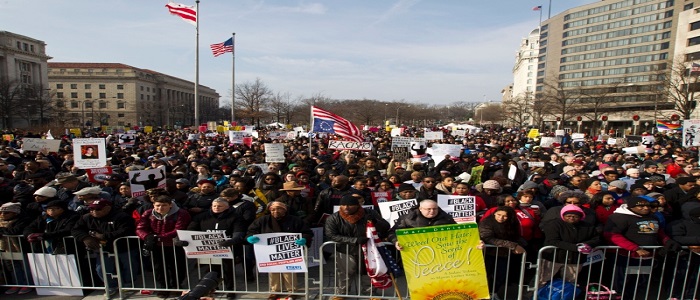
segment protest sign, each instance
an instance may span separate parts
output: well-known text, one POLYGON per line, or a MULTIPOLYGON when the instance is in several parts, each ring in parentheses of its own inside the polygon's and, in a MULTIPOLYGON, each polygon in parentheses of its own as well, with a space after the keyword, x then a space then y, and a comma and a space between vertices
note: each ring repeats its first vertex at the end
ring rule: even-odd
POLYGON ((539 136, 539 129, 530 129, 527 135, 528 138, 535 138, 539 136))
POLYGON ((280 143, 264 143, 265 155, 265 161, 268 163, 274 163, 278 162, 283 163, 285 162, 284 149, 284 145, 280 143))
POLYGON ((391 200, 392 197, 391 192, 373 191, 375 192, 371 192, 371 198, 374 205, 378 205, 378 203, 386 202, 391 200))
POLYGON ((464 137, 468 131, 459 129, 460 130, 452 130, 452 136, 457 137, 464 137))
POLYGON ((454 224, 450 225, 433 226, 398 230, 396 232, 399 244, 403 247, 401 254, 411 299, 486 299, 490 298, 483 253, 477 249, 479 242, 479 232, 476 224, 454 224))
POLYGON ((128 175, 132 193, 132 197, 138 197, 144 195, 147 190, 154 188, 165 188, 166 182, 166 177, 164 168, 155 168, 157 169, 144 170, 140 170, 130 171, 128 175))
POLYGON ((123 133, 118 135, 118 138, 119 146, 123 148, 131 148, 135 145, 136 135, 133 133, 123 133))
POLYGON ((209 232, 197 231, 177 230, 178 238, 182 241, 187 241, 189 246, 184 246, 184 250, 187 258, 224 258, 233 259, 233 254, 229 247, 223 247, 217 246, 220 242, 227 239, 226 234, 222 231, 209 232))
POLYGON ((552 144, 556 143, 561 144, 562 138, 563 137, 558 136, 556 137, 541 137, 540 143, 540 147, 545 148, 551 148, 552 146, 552 144))
POLYGON ((443 132, 441 131, 435 131, 431 132, 424 132, 424 138, 427 140, 442 140, 443 138, 443 132))
POLYGON ((296 244, 295 241, 301 238, 301 233, 269 233, 265 234, 258 234, 260 241, 254 244, 254 249, 258 271, 261 273, 302 273, 307 271, 303 247, 296 244))
POLYGON ((25 151, 35 151, 47 154, 50 152, 56 152, 60 149, 61 140, 48 139, 30 138, 23 138, 22 141, 23 143, 21 148, 25 151))
POLYGON ((106 176, 112 174, 112 168, 110 167, 104 167, 102 168, 97 168, 87 169, 88 180, 93 183, 101 183, 105 181, 106 176))
POLYGON ((472 196, 444 195, 438 195, 438 206, 453 217, 457 223, 476 222, 476 198, 472 196))
POLYGON ((527 163, 529 167, 543 167, 545 166, 545 162, 541 161, 528 161, 527 163))
POLYGON ((683 146, 685 147, 696 146, 700 146, 700 120, 696 119, 690 120, 683 120, 683 129, 682 133, 683 141, 683 146))
POLYGON ((446 155, 450 155, 450 157, 460 157, 462 150, 462 146, 455 144, 433 144, 430 150, 435 165, 439 164, 440 162, 444 160, 446 155))
POLYGON ((105 144, 105 139, 101 138, 84 138, 80 139, 74 139, 73 142, 74 165, 81 169, 85 169, 103 167, 107 165, 107 156, 105 144))
POLYGON ((153 127, 151 126, 144 126, 144 133, 152 133, 153 131, 153 127))
POLYGON ((372 150, 372 142, 364 142, 344 141, 330 140, 328 144, 328 149, 347 150, 370 151, 372 150))
POLYGON ((655 143, 655 137, 651 135, 644 135, 640 138, 642 138, 641 144, 645 146, 647 147, 645 148, 652 148, 655 143))
POLYGON ((403 133, 404 129, 402 128, 392 128, 390 132, 390 135, 393 137, 397 137, 401 135, 403 133))
POLYGON ((27 254, 28 264, 31 270, 31 275, 34 279, 34 283, 43 287, 36 288, 37 295, 64 296, 83 296, 83 290, 78 287, 82 286, 77 267, 78 265, 75 255, 57 254, 27 254), (48 287, 46 286, 56 286, 54 287, 48 287))
POLYGON ((267 134, 270 139, 287 139, 288 133, 289 132, 279 131, 274 131, 272 132, 268 132, 268 134, 267 134))
POLYGON ((406 200, 400 200, 394 201, 382 202, 378 204, 382 217, 392 226, 396 223, 399 217, 409 213, 408 212, 415 206, 419 204, 415 199, 410 199, 406 200))
POLYGON ((410 149, 413 162, 423 162, 428 161, 427 150, 428 150, 427 145, 427 140, 423 138, 413 138, 411 140, 410 149))
POLYGON ((585 138, 585 134, 581 133, 573 133, 571 136, 571 138, 575 140, 578 139, 583 139, 585 138))

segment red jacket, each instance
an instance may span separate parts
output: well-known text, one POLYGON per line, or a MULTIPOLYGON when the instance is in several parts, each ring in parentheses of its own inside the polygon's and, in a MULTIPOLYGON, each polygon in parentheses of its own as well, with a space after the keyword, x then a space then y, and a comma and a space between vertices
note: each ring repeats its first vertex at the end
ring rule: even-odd
POLYGON ((674 163, 669 164, 666 168, 666 173, 670 175, 673 178, 675 178, 679 175, 677 174, 685 173, 685 172, 681 166, 674 162, 674 163))
POLYGON ((159 239, 158 245, 169 246, 173 245, 172 239, 178 236, 176 230, 186 230, 191 220, 191 216, 185 209, 181 209, 174 205, 171 211, 176 209, 175 213, 170 213, 163 218, 159 218, 155 216, 152 209, 145 211, 137 224, 136 233, 139 238, 143 240, 150 234, 156 234, 159 239))

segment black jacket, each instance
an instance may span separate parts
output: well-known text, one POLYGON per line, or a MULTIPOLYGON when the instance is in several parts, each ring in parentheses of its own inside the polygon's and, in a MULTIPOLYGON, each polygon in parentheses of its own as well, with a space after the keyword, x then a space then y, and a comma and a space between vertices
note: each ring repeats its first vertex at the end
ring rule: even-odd
POLYGON ((226 236, 238 243, 242 243, 242 239, 245 234, 247 229, 242 218, 234 209, 230 208, 229 209, 217 215, 216 215, 210 210, 199 214, 192 220, 187 229, 187 230, 198 231, 225 231, 226 236))
POLYGON ((544 236, 545 234, 544 246, 554 246, 560 248, 555 251, 546 251, 542 254, 544 258, 559 263, 581 263, 586 260, 586 256, 580 255, 576 244, 580 243, 587 244, 592 247, 602 244, 602 236, 596 230, 595 226, 586 222, 580 221, 574 225, 566 222, 561 219, 551 221, 544 228, 544 236))
POLYGON ((356 224, 352 224, 343 219, 338 212, 332 214, 326 221, 324 231, 325 235, 329 241, 333 241, 339 243, 336 247, 338 252, 352 254, 358 253, 358 238, 366 236, 366 225, 368 220, 372 220, 374 224, 380 239, 386 238, 390 227, 389 223, 381 217, 377 211, 370 209, 365 209, 365 215, 356 224), (344 244, 350 244, 349 248, 344 244))
POLYGON ((456 224, 454 218, 440 208, 437 216, 431 219, 426 218, 420 213, 419 206, 417 206, 409 210, 408 214, 401 216, 390 230, 388 240, 393 243, 397 243, 397 238, 395 234, 396 230, 400 229, 413 228, 452 224, 456 224))
POLYGON ((33 233, 43 233, 42 239, 46 241, 50 241, 54 244, 52 248, 57 248, 57 243, 62 243, 63 238, 71 235, 71 231, 80 217, 80 214, 69 210, 64 210, 64 213, 56 219, 55 219, 47 223, 47 215, 37 217, 34 221, 33 221, 24 229, 23 234, 27 236, 33 233))
POLYGON ((265 215, 255 220, 248 229, 246 236, 250 236, 258 234, 281 232, 292 233, 301 233, 303 238, 307 239, 306 246, 310 245, 313 237, 313 233, 301 218, 293 215, 287 215, 277 222, 281 230, 274 230, 272 222, 273 219, 271 215, 265 215))
MULTIPOLYGON (((90 236, 89 232, 94 231, 105 235, 106 243, 103 243, 103 250, 113 252, 113 243, 117 238, 129 236, 135 236, 135 223, 133 219, 124 212, 113 207, 109 214, 101 218, 97 218, 93 217, 89 214, 82 215, 71 232, 77 242, 81 242, 90 236)), ((118 246, 122 251, 127 251, 126 240, 122 239, 123 243, 118 246)))
POLYGON ((345 195, 354 192, 348 185, 344 189, 329 188, 320 192, 315 204, 313 211, 309 217, 307 217, 307 222, 310 224, 321 224, 321 226, 323 221, 319 222, 323 215, 324 214, 333 214, 333 207, 339 204, 340 199, 345 195))

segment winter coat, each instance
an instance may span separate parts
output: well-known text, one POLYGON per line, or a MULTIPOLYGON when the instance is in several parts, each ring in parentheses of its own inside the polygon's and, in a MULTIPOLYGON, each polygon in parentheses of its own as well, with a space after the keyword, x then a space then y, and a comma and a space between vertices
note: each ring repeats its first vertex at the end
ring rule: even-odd
MULTIPOLYGON (((93 231, 105 235, 105 243, 103 243, 103 249, 109 252, 113 252, 113 242, 120 237, 135 236, 135 225, 133 220, 129 215, 118 209, 112 208, 109 214, 101 218, 96 218, 88 214, 82 215, 71 232, 78 243, 91 236, 88 232, 93 231)), ((126 240, 122 238, 122 243, 117 247, 123 252, 127 251, 126 240)))
POLYGON ((320 192, 315 204, 312 214, 306 219, 307 223, 312 224, 322 223, 320 220, 324 214, 333 214, 333 207, 339 205, 339 201, 344 195, 352 193, 353 190, 347 185, 344 189, 329 188, 320 192))
POLYGON ((160 215, 153 209, 148 210, 142 215, 136 228, 136 234, 140 239, 145 240, 147 236, 153 234, 157 235, 159 241, 158 245, 169 246, 173 246, 173 238, 177 237, 177 230, 185 230, 191 221, 191 215, 185 210, 179 208, 174 202, 169 212, 165 215, 160 215))
POLYGON ((667 233, 672 239, 685 246, 696 246, 700 245, 700 220, 683 219, 670 223, 667 229, 667 233))
POLYGON ((415 228, 441 225, 456 224, 454 218, 440 208, 438 208, 438 213, 436 217, 429 219, 423 216, 419 210, 419 206, 416 206, 410 210, 406 215, 401 216, 390 230, 388 240, 394 244, 398 241, 395 233, 397 229, 415 228))
MULTIPOLYGON (((501 224, 494 221, 493 222, 487 221, 483 221, 479 224, 478 228, 481 240, 486 244, 509 249, 510 251, 504 251, 503 249, 490 247, 486 247, 484 250, 485 254, 500 256, 508 256, 511 251, 516 249, 517 246, 525 247, 526 243, 518 234, 518 238, 514 239, 507 237, 498 235, 495 226, 500 226, 501 224)), ((491 220, 491 218, 485 218, 485 220, 491 220)))
POLYGON ((225 232, 226 236, 240 243, 247 230, 245 222, 235 209, 229 208, 229 209, 219 214, 215 214, 210 210, 197 215, 192 220, 186 230, 197 231, 205 231, 210 232, 217 231, 221 231, 225 232))
MULTIPOLYGON (((514 209, 517 217, 520 223, 521 233, 522 238, 528 241, 534 238, 541 238, 543 234, 539 227, 541 221, 541 217, 530 207, 519 207, 519 206, 514 209)), ((485 218, 494 213, 499 207, 494 207, 485 212, 482 218, 485 218)))
POLYGON ((644 216, 635 213, 628 209, 627 204, 623 204, 609 217, 604 229, 604 236, 607 241, 626 250, 631 252, 631 257, 639 257, 635 251, 642 246, 662 246, 669 238, 660 227, 659 220, 652 214, 644 216))
POLYGON ((54 250, 50 252, 58 254, 65 253, 65 247, 63 238, 71 235, 71 231, 81 216, 73 211, 66 210, 56 219, 51 219, 46 215, 40 216, 35 219, 24 229, 23 234, 26 237, 33 233, 42 233, 42 240, 49 245, 54 250))
POLYGON ((386 238, 390 227, 389 223, 381 217, 377 211, 370 209, 365 209, 365 215, 357 223, 352 224, 343 219, 338 212, 333 213, 326 221, 324 231, 326 238, 330 241, 338 243, 336 250, 342 253, 347 253, 351 255, 358 253, 358 237, 366 237, 366 225, 368 220, 372 220, 376 229, 380 239, 386 238), (345 244, 349 244, 348 248, 345 244))
POLYGON ((587 244, 592 247, 596 247, 602 243, 601 235, 596 230, 594 225, 580 221, 575 224, 571 224, 559 219, 551 222, 544 228, 544 246, 554 246, 558 248, 557 251, 548 250, 543 253, 543 258, 560 263, 571 263, 575 264, 584 262, 587 256, 579 254, 576 244, 580 243, 587 244))

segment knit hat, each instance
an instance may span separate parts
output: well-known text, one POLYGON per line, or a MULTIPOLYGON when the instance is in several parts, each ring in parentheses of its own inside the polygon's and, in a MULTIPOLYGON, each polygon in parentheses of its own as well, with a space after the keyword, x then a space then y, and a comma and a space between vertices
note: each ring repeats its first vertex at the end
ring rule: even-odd
POLYGON ((623 190, 625 190, 627 187, 627 183, 621 180, 614 180, 607 185, 613 187, 623 190))
POLYGON ((640 197, 632 197, 627 200, 627 207, 629 208, 633 208, 639 206, 645 205, 649 205, 649 201, 647 199, 640 197))
POLYGON ((691 182, 695 182, 696 181, 695 177, 690 177, 687 176, 683 177, 677 177, 676 179, 676 183, 679 185, 683 185, 687 184, 691 182))
POLYGON ((416 191, 415 187, 411 184, 405 183, 401 183, 403 184, 400 184, 398 189, 397 192, 398 193, 400 193, 404 191, 416 191))
POLYGON ((571 166, 566 166, 562 168, 564 169, 563 170, 562 174, 564 174, 570 171, 574 171, 575 169, 575 167, 571 166))
POLYGON ((488 180, 484 182, 482 186, 484 190, 485 189, 500 190, 501 187, 499 183, 495 180, 488 180))
POLYGON ((586 216, 584 211, 577 205, 571 204, 567 204, 561 209, 560 216, 563 220, 564 215, 569 214, 576 214, 580 215, 582 219, 586 216))
POLYGON ((19 214, 21 210, 21 204, 19 203, 9 202, 0 206, 0 212, 13 212, 19 214))
POLYGON ((58 207, 64 209, 64 210, 67 209, 68 204, 66 201, 58 200, 51 200, 53 201, 49 201, 46 205, 46 208, 54 207, 58 207))
POLYGON ((347 194, 341 198, 339 204, 340 205, 360 205, 359 202, 358 198, 355 197, 351 194, 347 194))

